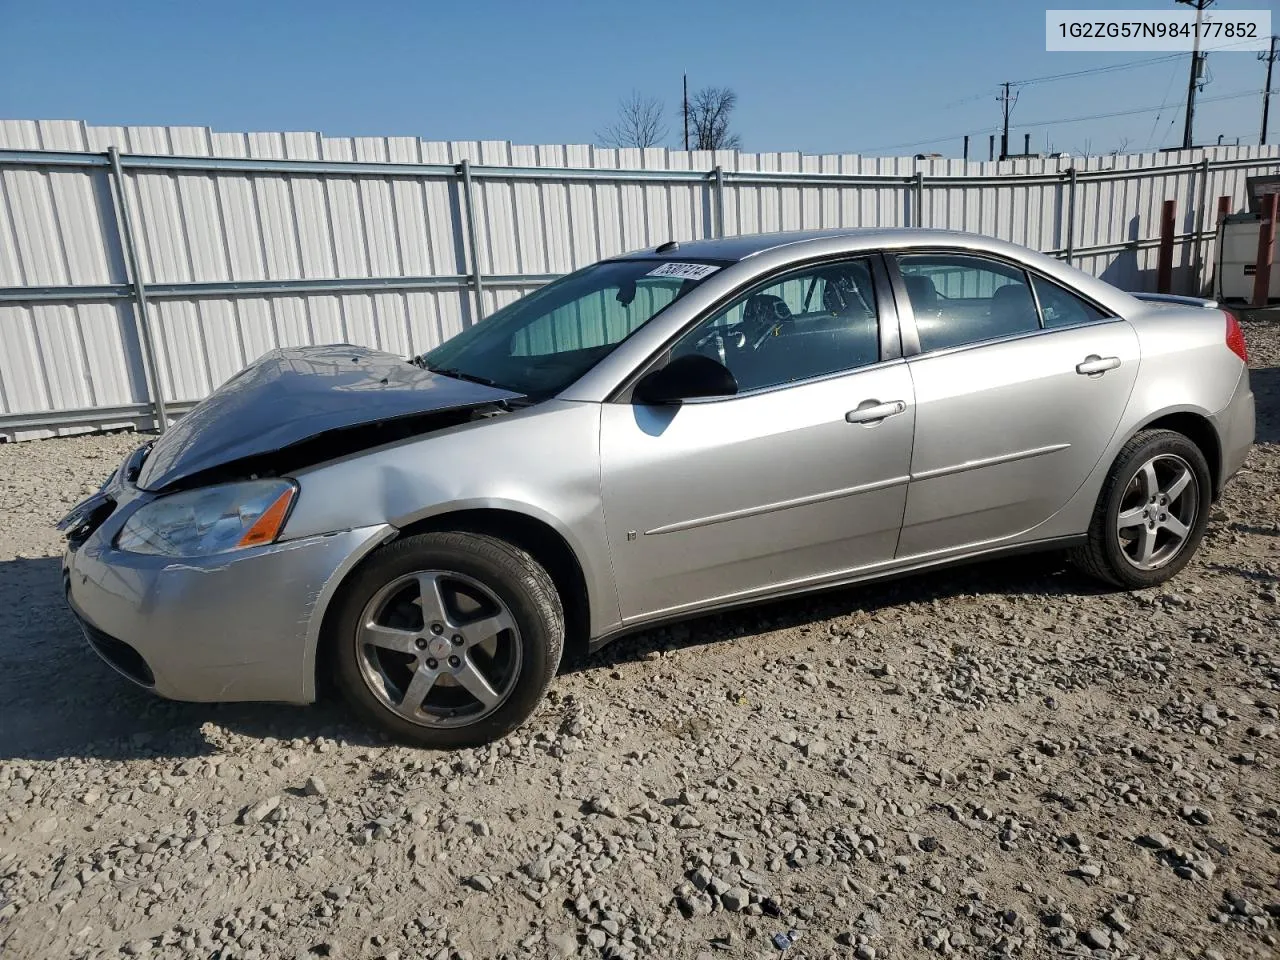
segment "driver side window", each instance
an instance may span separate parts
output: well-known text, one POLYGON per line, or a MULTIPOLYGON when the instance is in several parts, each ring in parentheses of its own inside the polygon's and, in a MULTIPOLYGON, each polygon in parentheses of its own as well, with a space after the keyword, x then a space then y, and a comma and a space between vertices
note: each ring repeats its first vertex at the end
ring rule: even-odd
POLYGON ((870 263, 861 259, 804 268, 763 282, 687 332, 672 348, 672 358, 690 354, 703 354, 721 362, 733 373, 741 392, 773 387, 838 373, 879 361, 879 323, 870 263))

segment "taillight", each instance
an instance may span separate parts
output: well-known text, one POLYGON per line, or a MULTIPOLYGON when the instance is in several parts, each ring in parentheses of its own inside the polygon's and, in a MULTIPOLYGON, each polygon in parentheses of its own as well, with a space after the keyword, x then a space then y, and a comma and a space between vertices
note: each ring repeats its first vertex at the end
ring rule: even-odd
POLYGON ((1228 348, 1247 364, 1248 360, 1246 343, 1243 331, 1235 315, 1228 311, 1224 311, 1226 319, 1226 336, 1225 341, 1228 348))

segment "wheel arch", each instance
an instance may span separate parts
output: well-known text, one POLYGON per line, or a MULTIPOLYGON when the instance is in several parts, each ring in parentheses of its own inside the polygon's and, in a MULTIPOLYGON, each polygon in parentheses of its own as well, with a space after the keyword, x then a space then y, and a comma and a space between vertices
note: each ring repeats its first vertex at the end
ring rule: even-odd
POLYGON ((1203 454, 1208 465, 1213 488, 1212 499, 1216 501, 1223 487, 1222 468, 1222 443, 1213 421, 1201 411, 1193 409, 1179 409, 1163 412, 1154 416, 1134 429, 1130 436, 1143 430, 1164 429, 1176 432, 1188 438, 1203 454))
POLYGON ((530 514, 504 507, 464 507, 430 515, 399 527, 395 535, 383 540, 343 572, 341 581, 331 592, 321 618, 313 667, 313 680, 317 694, 328 685, 325 669, 328 647, 333 641, 332 617, 338 605, 334 601, 347 581, 383 546, 409 536, 435 531, 455 531, 489 535, 509 542, 530 554, 547 571, 560 597, 565 616, 565 639, 564 652, 566 659, 587 653, 590 634, 590 595, 582 562, 564 535, 549 523, 530 514))

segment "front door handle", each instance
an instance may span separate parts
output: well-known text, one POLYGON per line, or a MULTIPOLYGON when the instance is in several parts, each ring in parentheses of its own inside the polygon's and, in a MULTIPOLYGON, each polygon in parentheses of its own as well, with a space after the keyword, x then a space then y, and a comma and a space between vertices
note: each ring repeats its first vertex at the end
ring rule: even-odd
POLYGON ((1101 357, 1095 354, 1091 354, 1075 367, 1077 374, 1098 377, 1107 371, 1121 366, 1121 360, 1117 357, 1101 357))
POLYGON ((853 410, 847 412, 845 418, 847 422, 871 425, 877 424, 887 418, 903 413, 906 409, 907 405, 905 401, 900 400, 881 402, 875 399, 869 399, 862 402, 853 410))

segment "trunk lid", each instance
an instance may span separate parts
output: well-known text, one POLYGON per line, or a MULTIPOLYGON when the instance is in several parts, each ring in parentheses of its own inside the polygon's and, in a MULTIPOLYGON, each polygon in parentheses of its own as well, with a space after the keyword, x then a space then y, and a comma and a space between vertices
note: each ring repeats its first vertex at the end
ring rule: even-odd
POLYGON ((1195 307, 1203 309, 1216 309, 1220 306, 1217 300, 1196 297, 1153 293, 1131 292, 1130 295, 1143 302, 1157 305, 1163 305, 1183 307, 1195 307))
POLYGON ((433 373, 392 354, 352 345, 280 348, 267 353, 226 382, 170 428, 153 446, 138 475, 138 486, 154 491, 214 468, 292 447, 331 431, 343 430, 436 412, 465 410, 520 399, 522 394, 433 373))

